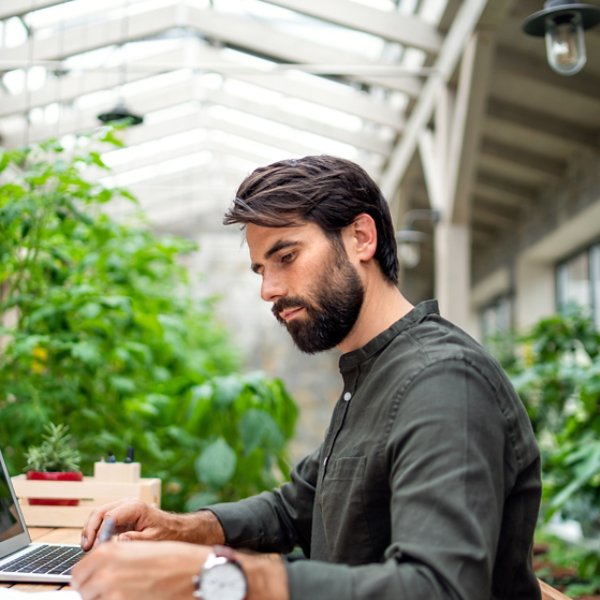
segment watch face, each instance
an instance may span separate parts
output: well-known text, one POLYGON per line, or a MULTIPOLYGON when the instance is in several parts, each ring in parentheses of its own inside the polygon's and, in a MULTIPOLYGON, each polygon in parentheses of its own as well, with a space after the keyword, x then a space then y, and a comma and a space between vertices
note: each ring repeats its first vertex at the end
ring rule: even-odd
POLYGON ((244 600, 247 590, 246 581, 241 569, 234 563, 225 563, 227 564, 217 565, 207 570, 202 574, 201 585, 201 595, 204 600, 244 600))

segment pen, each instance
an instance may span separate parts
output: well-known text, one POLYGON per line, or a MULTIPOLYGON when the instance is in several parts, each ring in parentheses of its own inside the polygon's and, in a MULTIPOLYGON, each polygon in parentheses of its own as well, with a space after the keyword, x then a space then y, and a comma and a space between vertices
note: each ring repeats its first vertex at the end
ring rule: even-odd
POLYGON ((99 531, 97 539, 97 543, 100 544, 107 542, 111 539, 114 533, 114 523, 112 517, 106 517, 103 522, 99 531))

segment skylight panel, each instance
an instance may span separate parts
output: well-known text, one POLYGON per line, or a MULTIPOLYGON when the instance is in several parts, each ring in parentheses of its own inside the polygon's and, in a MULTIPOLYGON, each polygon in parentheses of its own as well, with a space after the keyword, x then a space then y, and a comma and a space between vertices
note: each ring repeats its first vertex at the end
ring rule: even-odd
POLYGON ((286 98, 282 103, 282 107, 291 112, 301 115, 309 114, 311 118, 322 122, 328 124, 346 129, 350 131, 359 131, 362 126, 363 122, 361 118, 338 110, 297 98, 286 98))
POLYGON ((115 176, 111 177, 112 183, 119 186, 129 186, 138 182, 158 177, 162 177, 174 174, 194 168, 195 169, 201 166, 210 164, 212 157, 212 153, 207 150, 200 150, 182 157, 178 157, 170 160, 160 161, 147 166, 122 173, 115 176))
POLYGON ((12 17, 5 20, 3 24, 3 42, 5 47, 15 47, 25 43, 27 40, 27 31, 22 21, 16 17, 12 17))

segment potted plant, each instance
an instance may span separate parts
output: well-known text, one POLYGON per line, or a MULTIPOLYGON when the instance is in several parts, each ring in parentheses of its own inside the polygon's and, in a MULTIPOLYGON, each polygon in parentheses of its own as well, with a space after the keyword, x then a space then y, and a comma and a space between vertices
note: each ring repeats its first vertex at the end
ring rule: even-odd
MULTIPOLYGON (((26 453, 27 467, 26 478, 30 480, 71 481, 80 481, 84 478, 79 468, 80 454, 72 445, 71 437, 67 425, 50 423, 45 428, 45 433, 42 437, 42 444, 30 447, 26 453)), ((48 505, 75 506, 79 504, 79 499, 57 499, 29 498, 29 505, 48 505)))

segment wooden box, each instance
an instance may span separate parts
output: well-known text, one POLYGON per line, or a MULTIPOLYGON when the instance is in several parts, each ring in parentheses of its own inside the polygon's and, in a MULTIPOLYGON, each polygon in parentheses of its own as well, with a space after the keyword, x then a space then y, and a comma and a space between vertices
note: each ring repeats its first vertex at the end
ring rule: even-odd
POLYGON ((35 481, 26 479, 25 475, 16 476, 11 479, 28 527, 79 527, 84 525, 91 511, 99 505, 124 498, 138 498, 149 504, 160 506, 161 483, 159 478, 139 478, 139 463, 95 463, 95 477, 86 477, 80 482, 35 481), (59 498, 80 499, 79 506, 30 506, 27 498, 59 498))

